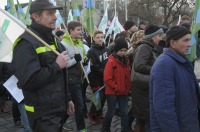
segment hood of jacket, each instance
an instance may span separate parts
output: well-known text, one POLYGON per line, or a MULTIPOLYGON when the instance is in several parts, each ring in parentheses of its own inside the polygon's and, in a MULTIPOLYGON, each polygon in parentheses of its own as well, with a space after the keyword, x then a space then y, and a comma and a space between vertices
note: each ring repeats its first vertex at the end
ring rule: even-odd
POLYGON ((65 33, 63 37, 64 37, 62 41, 63 41, 70 45, 82 46, 83 44, 82 40, 79 38, 71 38, 69 34, 67 33, 65 33), (73 42, 73 43, 72 44, 72 42, 73 42))

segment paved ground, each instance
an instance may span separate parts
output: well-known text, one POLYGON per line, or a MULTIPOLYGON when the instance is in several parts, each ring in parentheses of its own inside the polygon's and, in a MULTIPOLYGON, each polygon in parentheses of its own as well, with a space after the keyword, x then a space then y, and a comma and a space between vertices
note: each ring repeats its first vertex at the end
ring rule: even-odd
MULTIPOLYGON (((9 111, 8 113, 4 113, 0 112, 0 132, 22 132, 22 129, 20 128, 18 128, 14 125, 12 115, 12 103, 11 101, 7 101, 6 104, 9 111)), ((102 125, 103 124, 99 124, 93 125, 86 117, 85 121, 86 123, 86 127, 88 131, 89 132, 100 132, 102 125)), ((114 116, 112 121, 112 125, 111 130, 113 132, 120 132, 121 130, 121 124, 120 117, 116 116, 114 116)), ((74 115, 71 115, 67 121, 69 128, 72 128, 72 131, 67 131, 69 132, 75 132, 77 130, 76 127, 75 121, 74 119, 74 115)), ((91 96, 91 92, 89 88, 88 89, 86 94, 88 98, 89 97, 91 96)), ((92 102, 88 102, 87 104, 88 110, 91 104, 91 103, 92 102)), ((105 105, 104 110, 104 115, 107 109, 107 105, 105 105)), ((130 100, 129 103, 129 107, 131 103, 131 101, 130 100)), ((65 130, 63 129, 63 132, 68 132, 65 130)))
MULTIPOLYGON (((7 101, 6 104, 9 111, 8 113, 4 113, 0 112, 0 132, 22 132, 22 129, 15 126, 13 122, 11 106, 11 101, 7 101)), ((114 132, 120 132, 121 130, 120 117, 116 116, 114 116, 112 123, 111 131, 114 132)), ((92 125, 90 121, 87 119, 85 119, 86 125, 86 129, 87 127, 88 132, 100 132, 100 131, 102 124, 92 125)), ((73 129, 73 130, 69 132, 74 132, 76 131, 76 127, 74 119, 74 116, 70 116, 67 122, 68 122, 69 127, 73 129)), ((200 79, 200 60, 198 60, 195 64, 195 72, 198 78, 200 79)), ((88 98, 91 94, 91 92, 88 88, 87 93, 88 98)), ((106 104, 104 108, 104 113, 106 112, 107 108, 106 104)), ((90 107, 91 103, 87 103, 88 108, 90 107)), ((129 107, 131 103, 131 101, 130 100, 129 103, 129 107)), ((63 130, 63 132, 66 132, 66 130, 63 130)))

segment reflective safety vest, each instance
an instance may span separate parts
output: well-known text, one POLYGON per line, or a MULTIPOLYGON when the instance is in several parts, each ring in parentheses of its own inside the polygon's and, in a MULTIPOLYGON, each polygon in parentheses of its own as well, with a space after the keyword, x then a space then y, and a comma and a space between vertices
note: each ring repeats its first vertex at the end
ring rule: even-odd
MULTIPOLYGON (((22 89, 24 96, 25 109, 26 109, 28 117, 29 117, 29 122, 31 126, 34 124, 34 120, 44 115, 53 113, 62 112, 66 112, 67 92, 67 86, 64 71, 60 70, 54 78, 55 79, 51 80, 46 84, 42 84, 40 87, 34 88, 34 90, 23 89, 23 84, 22 85, 22 89)), ((37 64, 39 63, 40 67, 39 71, 40 70, 44 70, 41 68, 46 68, 51 66, 51 64, 55 63, 57 56, 56 54, 52 52, 49 48, 45 46, 35 38, 28 33, 26 32, 20 36, 16 41, 13 46, 14 52, 18 44, 23 43, 31 45, 31 46, 35 51, 35 60, 38 61, 37 64)), ((54 43, 51 43, 50 46, 60 52, 65 51, 64 47, 60 43, 55 36, 54 41, 54 43)), ((21 83, 25 83, 29 80, 32 74, 29 76, 30 71, 26 71, 28 78, 23 77, 26 75, 22 75, 18 74, 19 84, 20 86, 20 79, 23 80, 21 83)), ((31 61, 29 66, 31 65, 33 71, 36 66, 31 61)), ((40 34, 33 30, 36 34, 40 37, 40 34)), ((27 59, 31 59, 28 56, 27 57, 27 59)), ((38 64, 37 66, 37 71, 38 69, 38 64)), ((16 61, 18 60, 13 60, 16 61)))

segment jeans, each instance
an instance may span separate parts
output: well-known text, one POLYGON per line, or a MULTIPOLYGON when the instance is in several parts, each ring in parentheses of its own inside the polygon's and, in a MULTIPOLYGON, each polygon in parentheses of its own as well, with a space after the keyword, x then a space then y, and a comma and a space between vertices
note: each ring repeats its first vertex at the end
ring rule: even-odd
POLYGON ((21 116, 21 120, 23 124, 24 128, 23 126, 23 132, 32 132, 31 128, 30 127, 28 119, 24 105, 24 103, 19 103, 18 106, 21 116))
POLYGON ((71 96, 73 102, 75 106, 75 118, 78 131, 79 130, 81 130, 85 128, 84 113, 84 108, 83 93, 83 88, 81 84, 69 84, 69 89, 71 96))
POLYGON ((21 115, 19 111, 18 104, 13 98, 12 106, 13 120, 15 124, 19 121, 21 121, 21 117, 20 119, 21 115))
POLYGON ((106 98, 105 93, 104 95, 105 89, 103 89, 99 91, 101 103, 101 109, 97 110, 93 102, 90 108, 90 112, 89 113, 96 116, 102 116, 104 104, 105 104, 106 98))
POLYGON ((121 113, 121 128, 122 126, 121 131, 124 132, 128 132, 130 131, 128 123, 128 96, 126 95, 106 95, 108 107, 104 120, 102 128, 102 130, 109 130, 111 125, 112 119, 116 111, 116 106, 117 102, 119 104, 119 108, 121 113))

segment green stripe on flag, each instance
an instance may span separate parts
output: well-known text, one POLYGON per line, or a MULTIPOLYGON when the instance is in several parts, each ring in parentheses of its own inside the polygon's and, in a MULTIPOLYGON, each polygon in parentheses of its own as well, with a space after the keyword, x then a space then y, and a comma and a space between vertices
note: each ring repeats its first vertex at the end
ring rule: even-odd
POLYGON ((2 26, 2 31, 5 33, 10 23, 10 21, 6 19, 5 19, 2 26))
POLYGON ((93 95, 92 95, 90 99, 91 99, 91 100, 95 106, 97 110, 101 109, 101 102, 100 95, 99 91, 101 90, 96 91, 93 95))
POLYGON ((198 40, 198 32, 200 29, 200 0, 196 0, 195 5, 194 13, 193 17, 194 17, 192 25, 191 38, 191 42, 190 40, 191 46, 189 51, 189 55, 188 56, 191 62, 194 62, 196 60, 197 56, 196 51, 198 40))

